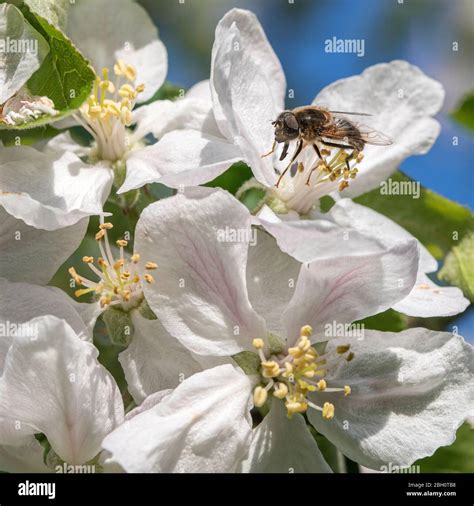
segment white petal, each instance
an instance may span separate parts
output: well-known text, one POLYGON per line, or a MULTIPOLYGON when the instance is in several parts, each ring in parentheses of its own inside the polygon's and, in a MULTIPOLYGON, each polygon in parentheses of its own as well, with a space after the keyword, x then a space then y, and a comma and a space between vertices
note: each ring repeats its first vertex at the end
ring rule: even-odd
MULTIPOLYGON (((223 19, 232 22, 230 28, 225 28, 224 38, 214 45, 211 81, 215 116, 220 129, 227 138, 239 147, 243 157, 250 166, 257 180, 267 186, 272 186, 276 180, 276 176, 271 157, 261 157, 270 150, 274 140, 274 130, 271 123, 281 109, 272 94, 269 78, 265 73, 265 63, 256 61, 253 57, 253 46, 246 46, 249 40, 258 39, 258 35, 252 31, 261 28, 254 16, 244 11, 233 10, 236 16, 229 15, 223 19), (244 23, 245 28, 250 30, 249 34, 239 32, 238 23, 244 23), (233 17, 237 17, 238 25, 232 23, 233 17)), ((216 38, 223 32, 222 28, 217 27, 216 38)))
POLYGON ((245 275, 250 230, 250 215, 247 209, 228 193, 220 189, 196 188, 152 204, 144 210, 137 224, 135 246, 144 259, 158 263, 157 282, 144 288, 147 301, 166 329, 185 346, 196 354, 204 355, 229 356, 249 347, 253 338, 265 334, 264 322, 253 309, 248 298, 245 275))
POLYGON ((49 47, 46 41, 24 18, 20 10, 16 7, 12 5, 3 3, 0 7, 0 39, 5 43, 6 49, 2 51, 0 59, 0 104, 2 104, 19 90, 40 66, 49 51, 49 47), (9 48, 10 42, 14 43, 17 48, 26 47, 28 50, 10 50, 15 48, 9 48))
POLYGON ((168 132, 179 129, 186 130, 195 130, 200 131, 205 134, 217 137, 222 137, 214 118, 212 110, 212 103, 196 98, 190 98, 186 97, 174 101, 168 100, 159 100, 147 105, 141 107, 134 111, 134 120, 138 124, 132 136, 132 142, 140 139, 151 133, 158 139, 168 132))
POLYGON ((345 255, 349 252, 354 255, 364 255, 383 251, 384 247, 380 240, 374 235, 359 231, 350 226, 346 226, 331 222, 322 215, 321 219, 309 220, 293 220, 281 221, 276 215, 272 216, 267 206, 256 218, 254 223, 262 225, 268 232, 274 236, 281 250, 302 262, 310 262, 317 259, 330 258, 337 258, 345 255))
POLYGON ((0 162, 2 166, 0 173, 0 203, 9 214, 31 226, 49 231, 73 225, 85 217, 92 215, 102 214, 102 205, 109 194, 113 179, 113 173, 109 168, 101 165, 91 166, 84 163, 73 153, 61 151, 54 153, 42 153, 29 146, 0 148, 0 162))
POLYGON ((107 67, 111 73, 114 63, 119 59, 123 59, 125 63, 135 65, 137 72, 136 84, 145 83, 145 91, 137 96, 140 102, 150 99, 163 83, 167 72, 167 56, 166 49, 158 37, 158 31, 146 11, 138 4, 129 0, 79 0, 70 6, 68 19, 67 34, 80 50, 90 61, 98 74, 102 72, 102 68, 107 67))
POLYGON ((103 446, 112 455, 111 461, 117 463, 127 472, 232 472, 238 463, 246 454, 251 434, 251 427, 249 421, 249 400, 251 396, 251 383, 246 376, 229 365, 224 365, 193 375, 178 386, 173 392, 152 408, 137 415, 125 422, 111 434, 104 439, 103 446))
POLYGON ((287 326, 289 342, 293 343, 299 336, 299 331, 303 325, 311 325, 320 340, 327 340, 325 329, 326 325, 332 326, 333 322, 345 324, 385 311, 402 299, 410 292, 416 279, 418 260, 417 245, 414 240, 398 244, 385 252, 366 255, 341 257, 336 260, 330 259, 318 260, 302 267, 294 295, 283 316, 287 326))
POLYGON ((195 99, 199 99, 204 101, 208 103, 212 106, 212 99, 210 86, 210 82, 208 79, 199 82, 192 86, 186 93, 186 97, 195 99))
POLYGON ((146 320, 136 312, 132 312, 132 318, 134 329, 134 335, 131 343, 126 350, 121 353, 119 357, 127 381, 128 389, 137 403, 141 403, 145 398, 154 393, 162 390, 176 387, 182 380, 203 369, 193 357, 190 352, 166 331, 158 320, 146 320))
MULTIPOLYGON (((353 340, 354 359, 336 370, 332 376, 327 378, 328 386, 335 383, 351 385, 352 393, 346 397, 339 393, 318 393, 318 400, 332 402, 335 406, 335 419, 325 421, 319 412, 311 410, 308 415, 312 424, 347 456, 367 467, 380 470, 381 466, 388 463, 400 466, 409 466, 416 460, 432 454, 438 447, 453 444, 457 429, 472 410, 473 374, 473 349, 458 335, 418 328, 398 333, 384 333, 376 331, 366 331, 363 340, 353 340)), ((330 350, 342 343, 343 339, 337 339, 328 343, 330 350)))
POLYGON ((119 390, 112 377, 97 360, 98 352, 93 345, 80 339, 66 322, 50 315, 29 321, 37 327, 37 337, 15 337, 6 357, 3 375, 0 380, 0 443, 13 444, 34 433, 44 433, 56 453, 69 464, 81 464, 95 457, 100 450, 100 444, 104 436, 123 420, 123 405, 119 390), (17 421, 21 423, 20 427, 15 426, 17 421))
MULTIPOLYGON (((91 149, 89 146, 85 146, 80 144, 73 139, 69 131, 64 132, 54 137, 47 142, 43 151, 43 152, 48 153, 56 153, 63 152, 67 151, 73 153, 80 158, 86 157, 90 155, 91 149)), ((76 125, 71 125, 69 126, 65 126, 62 128, 68 128, 76 125)), ((65 121, 72 117, 68 117, 60 121, 65 121)), ((54 127, 58 128, 57 122, 54 127)))
POLYGON ((426 76, 419 68, 404 61, 396 61, 380 64, 368 68, 360 75, 340 80, 323 89, 316 97, 314 103, 335 110, 350 112, 360 112, 372 114, 370 118, 348 116, 351 121, 360 122, 379 131, 392 139, 393 144, 389 146, 368 146, 364 149, 365 159, 360 163, 358 176, 345 191, 345 196, 353 197, 376 187, 397 169, 402 161, 410 155, 426 153, 436 140, 440 129, 438 122, 430 117, 440 110, 444 97, 444 91, 440 83, 426 76))
POLYGON ((0 276, 12 280, 40 284, 47 284, 59 268, 79 246, 87 230, 88 219, 83 219, 73 225, 53 231, 40 230, 27 225, 21 220, 15 218, 0 207, 0 276))
POLYGON ((323 215, 327 219, 333 221, 339 225, 351 229, 355 229, 357 232, 376 237, 386 246, 390 246, 410 239, 418 241, 420 257, 419 270, 424 273, 428 273, 436 271, 438 267, 437 261, 421 243, 411 234, 402 227, 387 217, 365 206, 356 203, 349 199, 345 198, 340 200, 333 206, 329 212, 323 215))
MULTIPOLYGON (((244 79, 264 80, 268 84, 269 96, 277 109, 283 109, 286 89, 286 81, 281 65, 268 40, 255 14, 249 11, 238 9, 231 9, 220 21, 216 28, 215 40, 212 51, 211 74, 211 91, 214 101, 214 113, 221 130, 228 138, 232 137, 230 126, 226 123, 232 120, 232 112, 228 108, 232 105, 226 102, 229 96, 219 96, 229 84, 231 69, 231 61, 238 53, 242 54, 252 70, 258 69, 256 76, 246 72, 244 79), (238 47, 232 44, 238 42, 238 47)), ((242 94, 246 92, 247 85, 254 84, 246 80, 243 84, 242 94)), ((274 120, 271 116, 268 120, 274 120)))
POLYGON ((470 304, 469 300, 464 297, 462 291, 456 287, 445 287, 439 286, 432 282, 425 274, 419 273, 415 285, 409 294, 402 300, 393 306, 395 310, 410 316, 423 317, 453 316, 464 311, 470 304))
POLYGON ((255 430, 254 428, 248 457, 241 464, 241 471, 248 473, 332 473, 331 469, 324 459, 302 416, 296 415, 291 420, 287 417, 284 402, 274 399, 269 413, 255 430))
POLYGON ((186 186, 196 186, 209 182, 225 171, 234 163, 242 159, 240 152, 232 144, 220 138, 202 134, 194 130, 177 130, 164 135, 162 139, 157 143, 139 150, 132 151, 127 160, 127 178, 117 193, 123 193, 152 182, 159 182, 173 188, 178 188, 186 186))
POLYGON ((255 243, 249 247, 247 266, 247 283, 250 301, 255 310, 265 318, 269 331, 281 336, 285 336, 285 328, 282 318, 283 312, 293 296, 300 269, 301 264, 280 251, 274 239, 265 232, 252 229, 256 234, 253 239, 255 243))
MULTIPOLYGON (((66 320, 73 330, 84 339, 91 339, 92 333, 77 310, 77 306, 83 306, 67 296, 61 289, 53 287, 43 287, 25 283, 16 283, 0 278, 0 323, 4 328, 0 335, 0 375, 2 371, 6 355, 14 337, 10 331, 4 331, 20 324, 26 324, 34 318, 46 315, 52 315, 60 319, 66 320)), ((25 325, 25 331, 29 330, 25 325)))
MULTIPOLYGON (((417 279, 414 287, 407 297, 394 306, 396 310, 411 316, 425 317, 442 316, 451 316, 464 311, 469 304, 468 300, 463 296, 462 291, 454 287, 442 287, 435 284, 424 274, 437 270, 437 261, 417 239, 420 255, 417 279)), ((344 227, 353 227, 359 233, 375 236, 387 246, 409 239, 415 239, 410 233, 388 218, 367 207, 359 205, 348 199, 341 199, 331 208, 330 212, 323 216, 344 227)))
POLYGON ((43 462, 44 449, 34 436, 30 436, 25 443, 19 446, 4 445, 0 445, 0 472, 17 473, 47 473, 52 472, 43 462))

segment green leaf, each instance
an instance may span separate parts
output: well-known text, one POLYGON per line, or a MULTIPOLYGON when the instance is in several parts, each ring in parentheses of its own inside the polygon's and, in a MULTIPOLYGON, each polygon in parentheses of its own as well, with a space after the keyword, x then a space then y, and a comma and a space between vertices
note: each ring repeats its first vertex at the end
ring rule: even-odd
MULTIPOLYGON (((26 4, 21 8, 25 17, 30 23, 46 40, 50 47, 50 51, 44 60, 41 66, 26 83, 31 95, 46 96, 54 102, 55 109, 59 111, 58 115, 53 117, 43 116, 36 120, 20 125, 15 125, 16 129, 26 129, 43 125, 62 118, 77 109, 86 99, 90 93, 95 77, 95 72, 86 60, 63 33, 39 14, 39 8, 37 3, 33 2, 33 7, 28 8, 26 4)), ((49 12, 45 15, 51 17, 53 13, 49 12)), ((0 128, 7 128, 4 124, 0 128)))
POLYGON ((417 461, 414 465, 419 465, 421 473, 453 473, 455 472, 474 473, 474 431, 469 424, 465 423, 458 430, 455 442, 450 446, 439 448, 432 456, 417 461))
POLYGON ((58 135, 61 131, 49 125, 44 126, 31 129, 19 130, 0 130, 0 140, 5 146, 32 145, 40 141, 48 140, 58 135))
POLYGON ((408 326, 408 318, 404 315, 392 309, 390 309, 384 312, 364 319, 354 323, 357 324, 363 324, 365 329, 371 329, 383 331, 398 332, 405 330, 408 326))
POLYGON ((68 0, 24 0, 24 2, 29 8, 31 12, 45 19, 49 23, 57 28, 62 29, 66 26, 67 13, 69 5, 68 0))
MULTIPOLYGON (((439 195, 431 190, 421 187, 419 199, 404 195, 382 195, 378 188, 355 199, 360 204, 365 205, 388 217, 406 229, 423 243, 435 258, 442 259, 465 235, 474 230, 474 217, 468 209, 439 195)), ((400 171, 390 177, 395 182, 408 182, 413 181, 400 171)))
POLYGON ((244 182, 252 177, 252 172, 249 166, 243 162, 236 162, 228 170, 204 186, 213 187, 220 187, 234 194, 236 193, 244 182))
POLYGON ((232 357, 237 364, 247 375, 258 374, 260 367, 261 362, 259 357, 256 353, 249 351, 243 351, 232 356, 232 357))
POLYGON ((463 98, 457 107, 455 111, 451 114, 454 119, 461 124, 472 131, 474 131, 474 88, 463 98))
POLYGON ((471 232, 463 238, 459 245, 453 247, 451 251, 447 256, 443 267, 439 273, 438 278, 450 284, 453 284, 461 288, 465 295, 472 301, 474 301, 474 233, 471 232))

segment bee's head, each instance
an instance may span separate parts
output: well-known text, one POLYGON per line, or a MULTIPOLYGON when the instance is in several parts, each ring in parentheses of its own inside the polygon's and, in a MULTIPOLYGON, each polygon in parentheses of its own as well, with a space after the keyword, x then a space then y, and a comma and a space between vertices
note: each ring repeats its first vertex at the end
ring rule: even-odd
POLYGON ((299 137, 299 127, 298 122, 296 117, 291 111, 285 111, 280 114, 276 120, 272 122, 275 128, 275 140, 279 143, 293 140, 299 137))

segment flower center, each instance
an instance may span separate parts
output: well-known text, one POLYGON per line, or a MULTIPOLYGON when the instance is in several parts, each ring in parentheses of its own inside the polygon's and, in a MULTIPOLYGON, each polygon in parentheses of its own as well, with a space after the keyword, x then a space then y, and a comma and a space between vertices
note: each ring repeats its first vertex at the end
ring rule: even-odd
POLYGON ((132 123, 132 113, 138 94, 144 90, 144 85, 133 86, 137 75, 134 65, 125 64, 122 60, 118 60, 113 69, 115 76, 114 82, 109 80, 109 71, 106 67, 102 71, 102 79, 97 76, 94 85, 92 94, 80 108, 80 116, 75 117, 94 138, 96 142, 96 151, 95 155, 98 159, 107 160, 114 162, 121 159, 130 148, 128 139, 127 128, 132 123))
MULTIPOLYGON (((101 307, 117 306, 125 311, 129 311, 139 305, 143 299, 142 279, 149 284, 154 282, 153 276, 147 272, 141 277, 138 268, 140 257, 139 253, 135 253, 129 258, 125 258, 124 249, 129 242, 122 239, 115 241, 120 250, 119 260, 114 259, 108 238, 107 231, 113 228, 112 223, 105 222, 101 224, 95 238, 98 243, 102 257, 97 258, 97 267, 93 256, 84 256, 82 260, 98 277, 100 281, 92 281, 78 274, 73 266, 68 271, 76 284, 86 287, 76 290, 75 295, 77 297, 93 292, 99 296, 99 302, 101 307)), ((157 264, 152 262, 146 262, 145 269, 149 271, 158 268, 157 264)))
POLYGON ((295 163, 291 169, 282 179, 279 185, 272 190, 272 196, 278 200, 283 201, 288 209, 296 211, 300 214, 307 214, 320 198, 336 190, 341 192, 349 186, 349 182, 357 176, 358 170, 355 166, 363 159, 363 153, 355 153, 352 165, 348 159, 348 154, 344 149, 340 149, 331 157, 332 151, 324 147, 321 151, 322 161, 316 154, 314 162, 305 166, 303 162, 295 163))
POLYGON ((263 339, 254 339, 253 346, 257 349, 261 362, 262 383, 266 386, 259 385, 254 390, 254 403, 257 408, 263 406, 267 399, 269 393, 278 399, 284 400, 289 418, 296 413, 304 413, 310 407, 321 412, 324 419, 333 419, 335 409, 333 404, 326 402, 321 406, 309 400, 308 395, 313 392, 327 393, 332 392, 341 392, 346 396, 351 393, 351 388, 347 385, 340 387, 328 387, 326 379, 328 368, 332 367, 342 359, 349 361, 355 356, 350 351, 350 345, 338 346, 336 350, 337 357, 331 357, 327 354, 319 355, 315 348, 311 346, 309 338, 312 333, 312 329, 309 325, 302 327, 300 337, 296 346, 288 349, 288 354, 282 358, 273 357, 267 358, 263 352, 264 344, 263 339))

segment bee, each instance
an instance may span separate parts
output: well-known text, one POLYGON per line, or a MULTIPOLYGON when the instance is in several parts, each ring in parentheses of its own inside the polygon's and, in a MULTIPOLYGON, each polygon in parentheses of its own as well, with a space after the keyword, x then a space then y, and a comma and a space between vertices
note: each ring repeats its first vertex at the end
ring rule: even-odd
POLYGON ((372 116, 370 114, 362 113, 335 111, 330 111, 318 106, 304 106, 289 110, 283 111, 272 124, 275 129, 275 139, 271 151, 262 157, 272 154, 275 150, 277 143, 285 143, 280 157, 280 161, 284 160, 288 154, 289 145, 290 141, 297 140, 295 150, 288 165, 280 175, 275 187, 278 187, 281 180, 303 149, 311 145, 320 159, 324 162, 318 144, 326 146, 352 150, 346 158, 346 167, 350 170, 349 161, 364 149, 365 144, 370 144, 383 146, 392 144, 391 140, 383 134, 362 124, 350 121, 342 115, 372 116))

